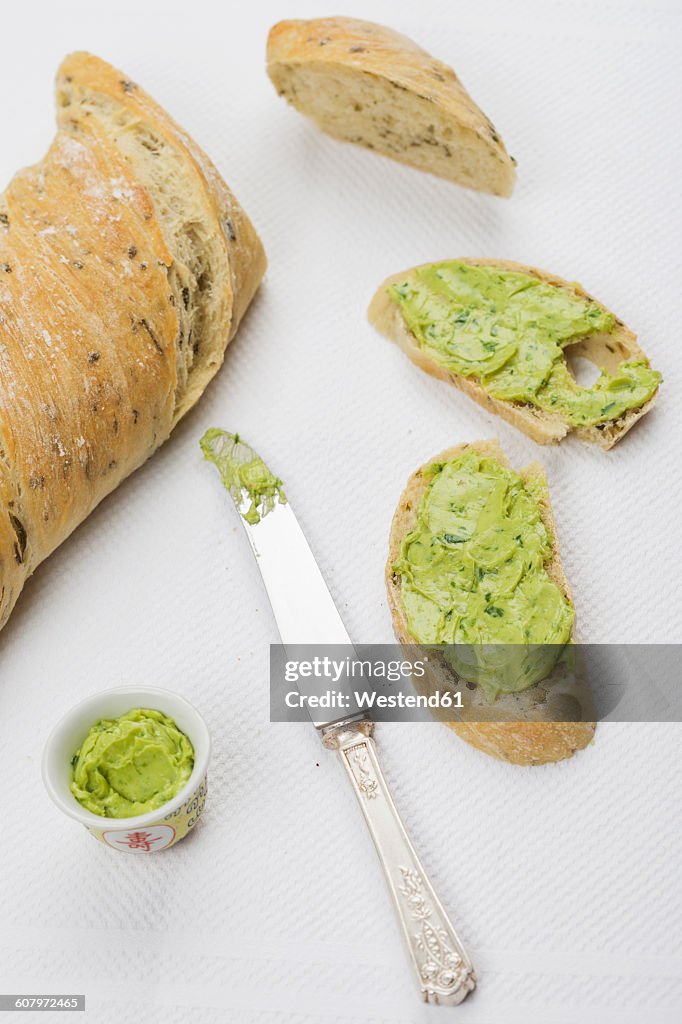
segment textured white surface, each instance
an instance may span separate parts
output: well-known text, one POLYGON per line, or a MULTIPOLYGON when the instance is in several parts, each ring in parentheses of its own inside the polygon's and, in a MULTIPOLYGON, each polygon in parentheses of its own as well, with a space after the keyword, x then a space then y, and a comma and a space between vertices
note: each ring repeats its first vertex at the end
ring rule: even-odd
POLYGON ((82 991, 91 1021, 292 1024, 321 1021, 410 1024, 456 1016, 465 1024, 581 1024, 678 1021, 682 999, 679 726, 602 726, 595 746, 562 765, 526 770, 495 763, 438 726, 382 726, 377 738, 394 795, 434 882, 470 946, 482 979, 477 995, 455 1012, 424 1008, 417 1001, 365 827, 339 768, 308 727, 268 724, 268 644, 278 638, 248 547, 212 469, 201 463, 197 440, 213 423, 241 431, 285 478, 290 497, 355 640, 383 642, 392 637, 382 578, 389 519, 408 473, 436 451, 459 441, 497 435, 517 465, 540 456, 546 468, 584 640, 680 641, 679 453, 682 382, 679 354, 679 174, 679 3, 505 0, 363 0, 345 11, 390 23, 451 62, 519 160, 519 188, 509 202, 476 195, 328 139, 277 99, 262 69, 266 29, 281 17, 331 13, 315 2, 62 3, 17 3, 3 13, 1 180, 41 155, 53 132, 51 78, 63 53, 89 47, 139 79, 210 152, 262 233, 270 260, 268 277, 218 379, 163 451, 104 505, 32 579, 0 641, 1 884, 0 991, 82 991), (443 385, 424 376, 365 323, 365 304, 385 274, 422 261, 457 255, 501 256, 539 265, 587 286, 631 325, 666 380, 658 408, 610 455, 571 442, 545 451, 443 385), (197 704, 210 723, 215 747, 206 817, 192 838, 156 858, 126 858, 101 847, 51 806, 40 782, 39 761, 46 733, 68 707, 95 689, 137 681, 175 688, 197 704))

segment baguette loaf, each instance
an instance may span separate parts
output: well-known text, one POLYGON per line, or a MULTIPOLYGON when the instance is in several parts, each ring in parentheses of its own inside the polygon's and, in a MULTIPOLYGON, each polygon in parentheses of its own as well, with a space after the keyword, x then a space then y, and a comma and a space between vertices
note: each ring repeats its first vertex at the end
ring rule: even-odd
POLYGON ((225 351, 266 269, 263 247, 252 225, 208 159, 139 86, 98 58, 80 53, 66 58, 57 76, 58 133, 42 163, 18 173, 0 198, 0 624, 4 625, 28 576, 124 477, 141 465, 164 441, 180 417, 193 405, 221 364, 225 351))
POLYGON ((299 21, 281 21, 270 30, 267 47, 267 71, 277 91, 299 111, 311 117, 322 130, 339 139, 359 144, 396 160, 473 189, 509 197, 515 182, 515 161, 509 155, 497 131, 459 82, 452 68, 435 59, 403 35, 380 25, 350 18, 336 17, 299 21))
MULTIPOLYGON (((499 759, 522 765, 534 765, 565 759, 591 743, 595 729, 594 723, 585 721, 561 721, 563 717, 578 718, 577 711, 590 709, 589 695, 585 689, 576 690, 567 679, 560 663, 547 679, 523 691, 499 696, 491 706, 479 687, 461 689, 464 706, 460 721, 445 722, 463 739, 475 747, 499 759)), ((491 458, 504 467, 509 465, 498 441, 483 441, 453 447, 432 458, 411 476, 397 506, 390 530, 386 580, 388 601, 396 637, 401 644, 409 645, 417 642, 410 631, 401 595, 401 578, 395 570, 404 538, 416 527, 419 505, 430 483, 428 470, 431 465, 446 462, 466 452, 471 452, 491 458)), ((541 501, 541 515, 551 543, 551 556, 544 568, 572 606, 572 594, 561 563, 551 504, 548 497, 541 501)), ((457 678, 443 659, 429 657, 427 686, 431 690, 449 688, 457 678)), ((518 472, 523 481, 539 478, 544 484, 544 472, 537 462, 518 472)))
MULTIPOLYGON (((475 377, 465 377, 434 361, 421 347, 406 323, 399 307, 390 297, 388 290, 391 285, 410 281, 419 270, 430 266, 425 264, 391 276, 380 285, 371 302, 368 313, 369 320, 381 333, 396 343, 417 366, 429 374, 454 386, 487 410, 496 414, 542 445, 558 442, 571 432, 582 441, 595 444, 606 450, 612 448, 654 405, 658 391, 639 408, 628 410, 616 420, 589 426, 574 426, 560 415, 525 403, 494 398, 475 377)), ((609 372, 614 372, 621 362, 628 360, 648 361, 633 332, 616 317, 614 329, 609 333, 596 333, 571 341, 572 352, 609 372)), ((488 267, 527 274, 545 283, 569 291, 608 312, 604 306, 588 294, 581 286, 536 268, 506 260, 458 258, 457 262, 477 267, 488 267)))

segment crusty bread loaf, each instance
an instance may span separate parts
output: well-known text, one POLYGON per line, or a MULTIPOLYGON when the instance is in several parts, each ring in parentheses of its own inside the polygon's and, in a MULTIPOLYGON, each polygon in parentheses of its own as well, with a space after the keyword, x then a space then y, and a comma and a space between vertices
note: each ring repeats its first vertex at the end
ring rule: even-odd
MULTIPOLYGON (((406 271, 392 275, 379 286, 371 302, 368 313, 369 320, 378 330, 399 346, 418 367, 433 376, 455 386, 484 408, 500 416, 540 444, 557 443, 570 432, 582 441, 595 444, 606 450, 612 448, 654 405, 658 392, 640 408, 628 411, 616 420, 594 426, 574 427, 560 416, 526 404, 493 398, 475 378, 462 376, 438 364, 425 353, 406 324, 399 307, 388 295, 389 285, 408 281, 420 267, 413 267, 406 271)), ((590 335, 571 344, 573 353, 608 371, 613 371, 624 360, 647 359, 634 333, 617 317, 613 332, 590 335)), ((529 274, 548 284, 564 288, 606 309, 580 286, 534 267, 506 260, 458 258, 457 262, 482 267, 486 266, 529 274)))
POLYGON ((111 66, 87 53, 75 53, 64 61, 57 75, 57 112, 59 127, 77 137, 90 134, 96 121, 98 131, 123 155, 135 178, 148 192, 173 259, 168 274, 179 322, 175 422, 193 405, 222 364, 224 353, 254 295, 266 268, 265 251, 250 221, 208 157, 146 92, 111 66))
MULTIPOLYGON (((592 707, 587 686, 575 683, 560 663, 547 680, 519 693, 502 695, 490 706, 480 687, 461 687, 464 704, 460 721, 447 721, 448 725, 462 738, 479 749, 497 758, 521 765, 541 764, 566 758, 589 744, 595 732, 594 722, 565 720, 582 717, 592 707)), ((386 580, 388 600, 396 636, 400 643, 409 645, 417 642, 410 632, 401 596, 401 580, 394 567, 398 561, 403 540, 415 528, 420 502, 430 483, 428 467, 454 458, 468 451, 495 459, 502 466, 509 465, 498 441, 482 441, 453 447, 432 458, 411 476, 397 506, 390 530, 386 580)), ((551 544, 551 556, 544 568, 572 604, 572 595, 562 567, 551 505, 548 498, 541 500, 541 513, 551 544)), ((431 690, 451 687, 458 680, 443 660, 431 657, 428 663, 427 687, 431 690)), ((544 478, 542 467, 536 462, 518 472, 522 479, 544 478)))
POLYGON ((5 623, 27 577, 120 482, 156 450, 214 375, 265 270, 265 256, 259 239, 243 211, 202 152, 139 87, 103 61, 84 53, 65 60, 57 75, 58 133, 42 163, 17 173, 0 200, 0 626, 5 623))
POLYGON ((341 140, 353 142, 466 187, 502 196, 510 196, 515 182, 515 166, 494 126, 469 96, 450 67, 437 60, 406 37, 384 26, 351 18, 335 17, 300 21, 281 21, 270 30, 267 47, 267 71, 278 93, 301 112, 311 117, 324 131, 341 140))

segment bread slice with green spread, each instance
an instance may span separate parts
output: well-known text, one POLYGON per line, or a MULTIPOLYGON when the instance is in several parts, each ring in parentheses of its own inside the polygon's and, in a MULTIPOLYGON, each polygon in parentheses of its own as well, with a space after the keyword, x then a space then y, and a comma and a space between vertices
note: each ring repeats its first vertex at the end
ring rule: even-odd
POLYGON ((515 161, 510 157, 495 127, 471 98, 449 66, 437 60, 405 36, 381 25, 342 16, 307 20, 282 20, 270 30, 267 47, 267 71, 278 93, 299 111, 313 119, 322 130, 341 140, 354 143, 468 188, 509 197, 515 184, 515 161))
POLYGON ((387 278, 378 289, 368 310, 372 325, 394 342, 424 371, 457 387, 480 405, 505 419, 540 444, 556 443, 571 432, 581 440, 610 450, 653 406, 662 377, 650 365, 632 330, 578 285, 538 269, 510 261, 462 258, 415 267, 387 278), (577 384, 566 358, 569 351, 599 367, 600 375, 589 388, 577 384))
POLYGON ((426 463, 409 478, 391 524, 386 578, 388 598, 396 637, 402 645, 429 644, 428 676, 424 685, 429 691, 459 688, 464 702, 457 721, 446 721, 462 739, 494 757, 521 765, 533 765, 565 759, 592 742, 595 726, 588 718, 592 708, 587 688, 576 680, 571 654, 574 635, 574 607, 570 587, 563 571, 547 485, 541 466, 536 462, 515 474, 497 441, 483 441, 451 447, 426 463))

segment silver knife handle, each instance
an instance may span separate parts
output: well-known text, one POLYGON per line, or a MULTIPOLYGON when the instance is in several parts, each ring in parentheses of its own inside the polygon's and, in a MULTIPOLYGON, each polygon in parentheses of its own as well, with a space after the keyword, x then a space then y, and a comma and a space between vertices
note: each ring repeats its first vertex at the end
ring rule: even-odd
POLYGON ((377 760, 375 745, 371 737, 373 723, 363 720, 344 724, 325 733, 323 740, 326 746, 336 749, 355 791, 380 859, 424 1002, 451 1006, 459 1004, 475 988, 476 978, 471 961, 432 887, 404 828, 377 760))

